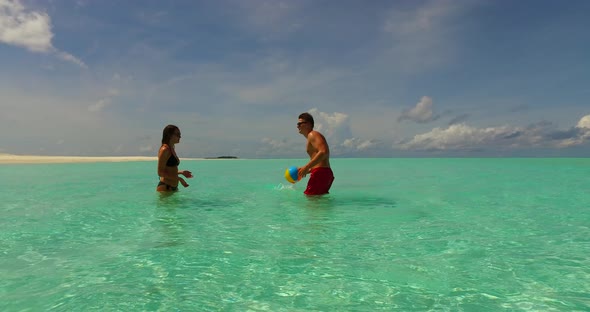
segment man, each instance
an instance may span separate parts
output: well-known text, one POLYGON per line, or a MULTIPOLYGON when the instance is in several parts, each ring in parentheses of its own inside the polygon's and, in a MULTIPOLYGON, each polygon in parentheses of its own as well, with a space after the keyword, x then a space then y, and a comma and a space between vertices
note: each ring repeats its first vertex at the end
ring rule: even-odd
POLYGON ((325 138, 320 132, 313 130, 314 126, 314 120, 311 114, 306 112, 299 115, 297 125, 300 134, 307 138, 307 144, 306 148, 307 152, 310 157, 310 161, 304 166, 298 169, 298 178, 300 179, 310 173, 311 175, 304 194, 309 195, 317 195, 328 194, 334 178, 333 173, 330 167, 329 156, 329 148, 325 138))

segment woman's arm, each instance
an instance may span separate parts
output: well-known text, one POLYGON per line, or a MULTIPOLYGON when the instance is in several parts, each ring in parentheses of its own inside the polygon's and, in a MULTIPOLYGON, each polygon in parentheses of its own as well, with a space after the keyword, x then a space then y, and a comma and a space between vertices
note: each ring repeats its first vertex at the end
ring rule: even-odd
POLYGON ((184 179, 179 177, 178 179, 180 184, 184 186, 185 188, 189 186, 189 185, 184 179))
POLYGON ((170 149, 168 147, 162 146, 159 152, 158 159, 158 176, 163 177, 168 179, 177 180, 179 175, 183 175, 187 178, 192 178, 193 176, 191 171, 187 170, 178 170, 178 168, 167 167, 166 164, 167 160, 172 156, 170 149))

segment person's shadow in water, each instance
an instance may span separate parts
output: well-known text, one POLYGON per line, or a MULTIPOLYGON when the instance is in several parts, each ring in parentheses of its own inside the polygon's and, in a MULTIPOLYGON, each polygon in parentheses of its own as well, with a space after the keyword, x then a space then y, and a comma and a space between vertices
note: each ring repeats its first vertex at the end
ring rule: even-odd
POLYGON ((185 240, 184 237, 185 233, 184 228, 185 222, 179 214, 177 210, 182 208, 183 204, 183 198, 176 196, 172 193, 161 193, 159 196, 155 213, 154 227, 159 229, 162 236, 161 240, 158 240, 155 245, 156 248, 161 248, 172 247, 184 244, 185 240))

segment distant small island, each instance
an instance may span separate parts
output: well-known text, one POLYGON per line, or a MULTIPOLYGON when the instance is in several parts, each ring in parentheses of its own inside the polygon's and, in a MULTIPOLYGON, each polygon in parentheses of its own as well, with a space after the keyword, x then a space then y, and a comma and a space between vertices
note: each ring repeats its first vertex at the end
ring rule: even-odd
POLYGON ((205 157, 205 159, 238 159, 238 157, 236 156, 220 156, 216 157, 205 157))

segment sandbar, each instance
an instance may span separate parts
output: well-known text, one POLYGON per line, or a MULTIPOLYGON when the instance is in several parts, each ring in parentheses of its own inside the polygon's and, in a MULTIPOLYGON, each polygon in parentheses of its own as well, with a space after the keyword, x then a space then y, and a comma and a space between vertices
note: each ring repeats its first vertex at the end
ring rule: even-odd
POLYGON ((0 164, 31 164, 54 163, 80 163, 103 162, 119 162, 142 161, 157 161, 157 157, 137 156, 60 156, 51 156, 29 155, 0 154, 0 164))

